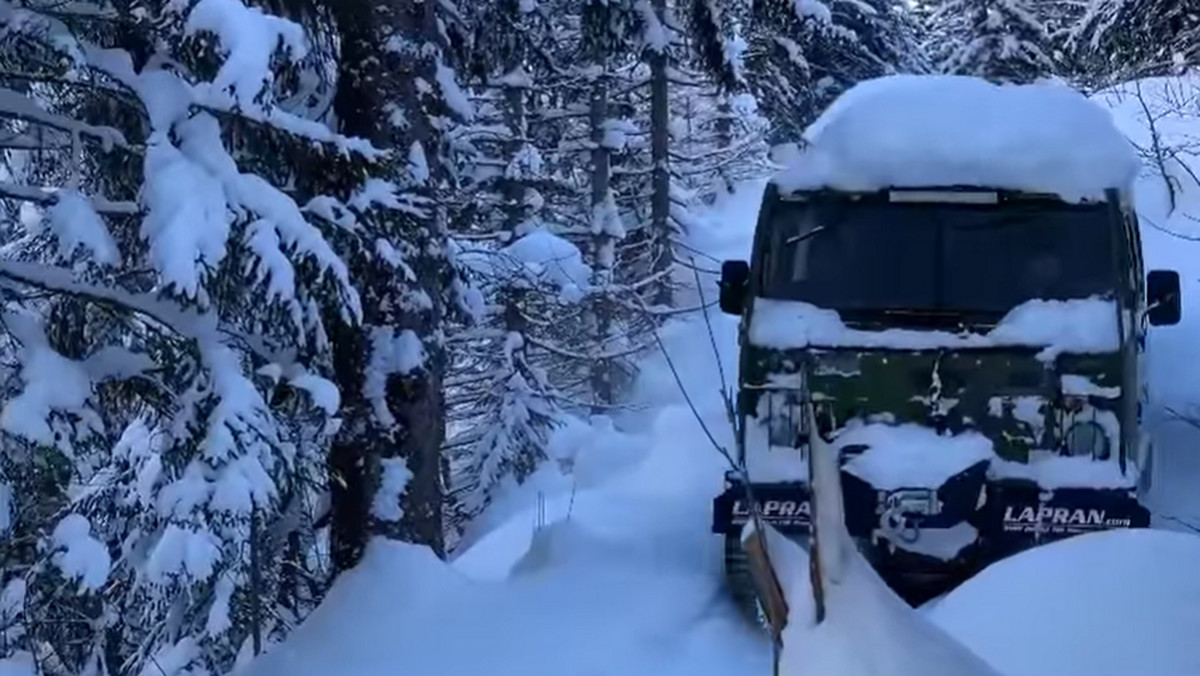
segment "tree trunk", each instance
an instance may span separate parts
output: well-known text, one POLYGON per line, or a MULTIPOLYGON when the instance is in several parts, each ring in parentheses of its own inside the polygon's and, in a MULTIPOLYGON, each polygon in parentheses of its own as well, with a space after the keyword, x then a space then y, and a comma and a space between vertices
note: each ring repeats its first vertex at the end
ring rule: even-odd
MULTIPOLYGON (((613 206, 608 200, 611 187, 611 151, 605 144, 609 109, 608 96, 607 65, 604 55, 597 54, 597 64, 602 64, 602 72, 593 84, 590 94, 589 121, 593 148, 591 154, 592 167, 591 184, 594 284, 597 290, 592 296, 591 309, 594 334, 598 351, 603 352, 610 343, 608 339, 612 324, 612 310, 608 296, 613 279, 615 259, 615 238, 608 227, 608 218, 615 217, 608 211, 613 206)), ((612 376, 612 366, 608 359, 597 358, 592 361, 590 379, 595 413, 601 413, 615 398, 612 376)))
MULTIPOLYGON (((445 285, 444 270, 435 260, 445 249, 444 217, 436 207, 424 219, 396 211, 375 212, 361 245, 369 252, 352 261, 352 271, 364 296, 364 327, 342 327, 333 335, 335 377, 343 397, 343 424, 330 452, 334 563, 339 571, 357 564, 369 536, 378 535, 430 546, 439 556, 444 555, 442 508, 444 493, 442 372, 445 361, 440 349, 430 343, 442 314, 440 299, 445 285), (421 339, 428 357, 421 368, 409 373, 387 376, 385 404, 394 421, 380 421, 361 389, 372 354, 368 330, 389 330, 394 336, 407 329, 421 339), (412 475, 402 499, 404 514, 399 522, 379 518, 371 508, 382 484, 383 459, 404 458, 412 475), (402 275, 372 254, 376 237, 413 246, 408 263, 417 273, 416 289, 406 287, 402 275), (422 295, 433 303, 416 302, 422 295)), ((342 52, 334 108, 342 134, 365 138, 378 148, 393 149, 400 160, 391 166, 377 166, 372 173, 405 185, 408 157, 415 142, 422 145, 431 174, 430 180, 411 189, 425 197, 434 197, 432 184, 439 176, 436 137, 415 84, 417 77, 433 83, 433 61, 387 49, 389 38, 398 37, 418 43, 437 42, 435 3, 408 1, 327 0, 337 22, 342 52), (401 131, 390 123, 395 106, 404 111, 409 124, 401 131)))
MULTIPOLYGON (((668 47, 664 44, 660 49, 650 49, 651 89, 651 147, 652 161, 651 238, 654 243, 651 248, 652 264, 651 273, 664 273, 673 266, 672 228, 670 220, 671 182, 669 153, 670 129, 669 85, 667 68, 669 61, 668 47)), ((670 306, 673 301, 669 276, 656 281, 653 303, 662 306, 670 306)), ((666 0, 653 0, 652 7, 661 25, 666 26, 666 0)))
MULTIPOLYGON (((329 455, 331 528, 331 557, 336 573, 357 566, 369 537, 370 500, 371 492, 366 473, 368 450, 363 443, 370 425, 370 411, 362 393, 363 370, 367 360, 365 336, 356 328, 338 322, 331 336, 334 376, 341 394, 343 424, 332 444, 329 455)), ((343 133, 377 140, 384 136, 374 114, 382 105, 379 87, 372 84, 374 73, 364 67, 369 61, 372 42, 370 3, 328 0, 337 22, 342 49, 334 108, 343 133)))
MULTIPOLYGON (((719 147, 723 151, 727 151, 733 144, 733 111, 728 92, 718 92, 719 101, 718 106, 718 115, 716 123, 716 129, 719 147)), ((725 162, 721 161, 718 166, 718 173, 723 181, 726 192, 733 192, 734 184, 730 176, 725 162)))
MULTIPOLYGON (((427 219, 404 237, 417 246, 411 262, 425 296, 422 300, 410 295, 402 299, 398 329, 412 331, 421 339, 427 356, 422 369, 403 377, 393 377, 388 388, 388 402, 404 432, 400 446, 392 455, 405 456, 412 476, 403 500, 404 516, 400 523, 375 522, 379 534, 429 546, 441 558, 447 553, 444 511, 449 466, 443 454, 445 435, 445 400, 443 386, 447 361, 441 335, 445 309, 443 299, 452 279, 446 255, 449 243, 444 189, 447 171, 441 160, 440 134, 431 120, 431 116, 453 117, 437 94, 440 89, 422 89, 417 82, 437 82, 437 59, 426 49, 419 55, 405 52, 394 56, 399 63, 388 64, 400 91, 399 101, 410 120, 402 147, 410 149, 419 142, 426 159, 430 177, 414 186, 413 191, 433 204, 427 219)), ((438 23, 438 2, 399 0, 398 30, 415 44, 444 47, 438 23)))

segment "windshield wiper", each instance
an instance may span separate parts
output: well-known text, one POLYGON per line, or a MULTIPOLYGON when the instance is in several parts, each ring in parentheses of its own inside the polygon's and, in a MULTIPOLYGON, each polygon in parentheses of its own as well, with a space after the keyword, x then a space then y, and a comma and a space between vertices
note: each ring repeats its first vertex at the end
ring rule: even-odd
POLYGON ((790 237, 783 243, 788 246, 802 242, 819 233, 827 229, 826 225, 820 225, 804 233, 790 237))

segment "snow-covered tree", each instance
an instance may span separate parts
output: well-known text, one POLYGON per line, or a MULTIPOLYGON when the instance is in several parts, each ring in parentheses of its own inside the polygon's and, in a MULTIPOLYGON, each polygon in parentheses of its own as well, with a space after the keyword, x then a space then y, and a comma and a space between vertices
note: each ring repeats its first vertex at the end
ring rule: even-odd
POLYGON ((474 25, 466 83, 475 100, 475 116, 470 123, 457 125, 449 133, 449 144, 456 149, 462 171, 458 172, 452 234, 473 286, 484 296, 484 312, 474 327, 456 332, 449 344, 454 375, 447 383, 449 414, 455 433, 449 438, 451 467, 447 516, 454 537, 488 506, 500 488, 511 480, 520 483, 545 459, 548 435, 561 418, 557 390, 533 364, 528 344, 546 338, 546 327, 571 323, 579 308, 573 308, 587 288, 589 273, 577 248, 554 234, 570 228, 561 215, 572 210, 580 191, 556 172, 542 153, 554 150, 544 140, 555 106, 546 99, 563 77, 555 34, 556 19, 540 3, 497 0, 470 6, 468 20, 474 25))
POLYGON ((6 357, 0 429, 6 436, 2 470, 15 483, 26 483, 7 506, 20 547, 4 560, 9 599, 20 597, 24 640, 7 648, 30 650, 49 673, 227 671, 238 659, 276 638, 305 614, 322 590, 294 588, 298 572, 323 585, 314 523, 325 483, 324 458, 340 401, 331 376, 329 337, 335 326, 361 319, 361 297, 319 214, 327 204, 306 171, 339 171, 378 153, 365 142, 338 136, 316 121, 312 84, 321 79, 301 26, 233 0, 204 0, 190 5, 143 3, 134 8, 51 3, 1 4, 0 137, 18 140, 5 148, 5 230, 13 235, 0 258, 6 357))
POLYGON ((1029 83, 1039 78, 1059 74, 1059 64, 1054 57, 1052 41, 1043 19, 1036 14, 1031 0, 948 0, 941 9, 943 17, 960 17, 966 17, 966 36, 942 64, 941 68, 944 72, 982 77, 997 82, 1029 83))
POLYGON ((925 72, 929 66, 919 47, 917 25, 905 3, 883 0, 694 0, 693 23, 703 29, 696 34, 705 40, 699 46, 709 73, 720 74, 723 82, 741 72, 763 115, 771 121, 771 143, 797 142, 803 130, 840 93, 857 81, 896 72, 925 72))
POLYGON ((921 25, 921 48, 935 71, 943 71, 950 60, 962 47, 970 36, 970 14, 955 0, 924 0, 917 4, 914 10, 914 17, 921 25))
POLYGON ((1093 0, 1071 33, 1068 48, 1087 78, 1096 84, 1178 72, 1200 65, 1200 12, 1193 3, 1182 0, 1093 0))
POLYGON ((364 317, 361 327, 345 327, 334 339, 334 369, 344 397, 343 423, 330 455, 338 487, 334 494, 335 558, 342 569, 355 564, 370 533, 428 545, 438 554, 445 553, 444 492, 448 465, 443 455, 445 428, 443 383, 446 369, 446 325, 455 316, 475 313, 479 308, 456 267, 448 234, 446 209, 451 163, 443 153, 446 125, 472 119, 474 112, 448 61, 450 46, 447 29, 457 18, 449 2, 344 3, 330 1, 342 48, 335 111, 342 133, 363 138, 392 152, 389 159, 343 185, 337 216, 353 224, 354 234, 344 242, 350 267, 364 289, 364 317))

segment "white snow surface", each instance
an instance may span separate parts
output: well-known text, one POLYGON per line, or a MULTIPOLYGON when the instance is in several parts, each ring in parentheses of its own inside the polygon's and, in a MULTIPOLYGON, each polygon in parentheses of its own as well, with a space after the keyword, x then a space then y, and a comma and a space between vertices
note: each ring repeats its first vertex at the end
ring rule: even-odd
POLYGON ((34 676, 39 673, 33 655, 28 652, 20 651, 6 658, 0 660, 0 676, 34 676))
POLYGON ((1015 307, 988 333, 929 331, 907 329, 863 330, 846 327, 837 312, 800 301, 754 298, 748 337, 753 344, 780 349, 791 349, 809 347, 849 347, 927 350, 943 348, 1024 347, 1042 348, 1038 355, 1039 360, 1052 360, 1064 351, 1079 353, 1101 353, 1115 351, 1120 347, 1116 303, 1097 297, 1085 299, 1061 300, 1034 299, 1015 307))
MULTIPOLYGON (((787 623, 781 635, 782 649, 779 659, 780 676, 1000 676, 989 665, 905 603, 884 582, 854 546, 844 522, 842 489, 838 471, 838 447, 814 436, 812 454, 814 486, 815 532, 820 574, 819 582, 812 579, 807 551, 769 527, 766 533, 768 548, 788 605, 787 623), (819 605, 813 589, 822 592, 819 605)), ((874 430, 871 438, 894 435, 894 431, 874 430)))
POLYGON ((390 327, 370 327, 371 350, 363 386, 365 395, 371 403, 374 412, 378 419, 385 424, 392 424, 394 420, 386 401, 386 388, 389 377, 396 374, 406 375, 422 367, 425 363, 427 355, 420 339, 412 330, 406 329, 396 332, 390 327))
POLYGON ((771 530, 768 543, 789 607, 788 625, 784 628, 780 676, 1001 676, 988 663, 895 595, 856 550, 851 550, 839 583, 826 585, 825 605, 826 615, 820 624, 815 623, 807 553, 797 544, 771 530))
POLYGON ((803 152, 773 180, 784 192, 828 188, 852 191, 962 185, 1055 194, 1068 201, 1102 198, 1106 189, 1131 190, 1140 163, 1132 145, 1118 130, 1105 110, 1064 84, 1045 82, 1026 85, 997 85, 978 78, 943 75, 891 75, 861 82, 847 90, 806 131, 803 152))
POLYGON ((914 424, 889 425, 878 422, 849 428, 837 437, 835 444, 838 449, 857 444, 869 445, 869 449, 848 460, 843 466, 844 470, 866 481, 880 490, 896 490, 902 488, 938 488, 950 478, 974 465, 994 458, 992 443, 987 437, 975 432, 967 432, 957 435, 939 435, 934 429, 914 424))
POLYGON ((994 460, 989 468, 989 474, 994 477, 1032 480, 1046 490, 1089 486, 1109 488, 1130 488, 1135 482, 1134 476, 1123 474, 1116 460, 1108 461, 1095 460, 1089 457, 1046 456, 1048 457, 1031 457, 1028 463, 1005 461, 998 458, 994 460))
POLYGON ((90 524, 86 517, 78 514, 68 514, 56 526, 52 534, 53 545, 57 550, 52 560, 67 578, 76 580, 82 589, 94 592, 99 591, 108 578, 112 562, 107 547, 101 542, 92 536, 90 524))
POLYGON ((372 507, 372 514, 377 518, 384 521, 398 522, 403 518, 404 512, 401 501, 408 484, 413 475, 404 458, 398 457, 381 459, 381 473, 380 486, 373 500, 372 507))
POLYGON ((151 367, 148 358, 120 348, 103 348, 81 361, 69 359, 50 347, 39 317, 28 313, 8 312, 2 315, 5 326, 19 342, 22 361, 20 372, 22 391, 6 400, 0 410, 0 429, 29 441, 50 446, 70 443, 61 434, 65 425, 72 425, 79 434, 104 430, 104 421, 89 404, 96 384, 113 377, 128 378, 151 367), (54 420, 52 412, 64 417, 54 420))
POLYGON ((535 228, 500 250, 501 255, 509 257, 523 266, 525 272, 530 278, 547 282, 560 290, 560 298, 568 302, 579 301, 591 287, 590 281, 593 270, 584 262, 583 255, 577 246, 569 241, 542 228, 535 228))
POLYGON ((1130 530, 1086 534, 1043 546, 996 563, 948 594, 927 612, 930 619, 1009 676, 1188 676, 1200 673, 1200 648, 1195 635, 1200 623, 1200 537, 1190 534, 1155 530, 1130 530))
POLYGON ((1089 397, 1093 396, 1108 399, 1114 399, 1119 397, 1121 393, 1121 388, 1100 386, 1087 377, 1075 374, 1064 374, 1059 378, 1063 395, 1089 397))
POLYGON ((57 199, 47 212, 47 223, 57 239, 60 256, 68 261, 79 248, 83 248, 98 263, 105 265, 117 265, 120 261, 120 253, 116 243, 104 222, 96 212, 89 200, 76 190, 64 189, 57 194, 57 199))
POLYGON ((302 27, 296 23, 264 12, 259 8, 248 6, 239 0, 200 0, 192 9, 186 20, 185 29, 188 33, 207 32, 217 36, 225 58, 213 81, 196 87, 197 91, 214 95, 229 96, 242 107, 258 108, 256 98, 264 87, 265 74, 271 73, 270 60, 279 44, 285 45, 291 61, 298 61, 307 55, 308 47, 302 27))

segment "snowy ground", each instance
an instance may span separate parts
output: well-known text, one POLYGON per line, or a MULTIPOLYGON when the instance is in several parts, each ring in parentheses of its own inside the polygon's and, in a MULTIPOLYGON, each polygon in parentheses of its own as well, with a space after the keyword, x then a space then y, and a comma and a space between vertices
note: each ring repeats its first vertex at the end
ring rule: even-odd
MULTIPOLYGON (((709 534, 711 499, 720 492, 723 463, 698 425, 660 354, 646 363, 637 398, 650 409, 625 416, 598 429, 582 424, 559 433, 553 452, 576 463, 572 478, 546 467, 531 485, 508 496, 490 514, 468 549, 449 566, 412 547, 375 544, 363 565, 340 581, 324 604, 292 637, 246 669, 255 676, 382 676, 386 674, 585 676, 758 676, 770 673, 770 646, 742 623, 722 591, 719 539, 709 534)), ((921 613, 1007 676, 1179 676, 1200 673, 1200 650, 1174 651, 1200 623, 1200 580, 1192 571, 1200 560, 1200 539, 1181 534, 1129 533, 1082 538, 1000 564, 921 613), (1124 592, 1113 580, 1137 582, 1124 592)), ((1200 243, 1184 241, 1145 227, 1146 255, 1151 266, 1179 268, 1184 278, 1184 319, 1181 325, 1156 331, 1151 339, 1153 388, 1162 403, 1181 410, 1200 400, 1200 361, 1192 356, 1200 334, 1200 243)), ((735 320, 712 312, 712 338, 701 316, 693 316, 667 328, 664 343, 701 415, 720 443, 730 443, 717 386, 721 379, 713 345, 719 350, 727 383, 735 379, 735 320)), ((1155 508, 1168 517, 1161 525, 1182 528, 1174 519, 1200 521, 1200 429, 1172 421, 1153 410, 1160 450, 1155 508)), ((716 272, 721 258, 745 256, 762 185, 750 183, 705 215, 710 225, 691 234, 699 266, 716 272)), ((1157 224, 1200 233, 1200 226, 1179 213, 1166 215, 1147 180, 1138 203, 1157 224)), ((705 279, 711 302, 714 276, 705 279)), ((1200 191, 1193 202, 1200 215, 1200 191)))

